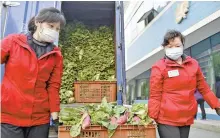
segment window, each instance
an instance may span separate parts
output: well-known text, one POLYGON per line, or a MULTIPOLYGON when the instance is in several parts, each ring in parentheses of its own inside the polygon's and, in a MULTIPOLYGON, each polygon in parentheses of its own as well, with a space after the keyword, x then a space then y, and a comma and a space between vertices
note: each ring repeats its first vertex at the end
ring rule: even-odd
MULTIPOLYGON (((220 32, 216 34, 211 37, 212 51, 212 59, 213 63, 214 73, 215 79, 214 77, 215 82, 214 84, 215 88, 214 86, 215 89, 214 90, 217 95, 217 88, 217 87, 220 87, 219 83, 220 84, 219 80, 220 82, 219 78, 220 80, 220 32)), ((218 90, 218 92, 219 94, 220 92, 218 90)), ((218 89, 219 90, 219 88, 218 89)))
POLYGON ((158 12, 154 9, 152 9, 150 10, 145 13, 144 14, 138 21, 137 23, 141 23, 139 22, 143 21, 145 22, 145 26, 147 26, 158 14, 158 12))
POLYGON ((191 56, 191 48, 188 48, 184 50, 184 53, 189 56, 191 56))
POLYGON ((148 99, 149 91, 149 79, 147 79, 143 81, 141 85, 141 99, 143 100, 147 100, 148 99))
POLYGON ((209 84, 212 90, 214 87, 214 71, 212 62, 211 49, 211 42, 210 38, 208 38, 196 44, 191 47, 191 56, 195 58, 198 62, 202 70, 203 74, 206 78, 208 84, 209 84))
POLYGON ((150 13, 146 19, 145 20, 145 26, 147 26, 154 18, 155 17, 153 13, 150 13))
POLYGON ((205 54, 204 52, 207 52, 210 48, 211 50, 211 46, 210 39, 211 38, 206 39, 198 43, 191 47, 191 51, 192 57, 197 57, 201 55, 202 53, 205 54))
POLYGON ((132 90, 133 88, 132 87, 134 86, 127 84, 126 89, 126 95, 127 93, 126 98, 128 104, 131 104, 133 98, 132 94, 132 90))
POLYGON ((215 47, 219 45, 220 43, 220 32, 216 34, 211 37, 211 41, 212 47, 215 47))
POLYGON ((184 53, 191 53, 191 56, 195 58, 198 61, 204 75, 205 77, 206 75, 206 80, 214 92, 216 91, 215 88, 217 82, 216 81, 218 77, 220 77, 220 38, 220 32, 216 34, 192 46, 192 47, 185 50, 184 53))

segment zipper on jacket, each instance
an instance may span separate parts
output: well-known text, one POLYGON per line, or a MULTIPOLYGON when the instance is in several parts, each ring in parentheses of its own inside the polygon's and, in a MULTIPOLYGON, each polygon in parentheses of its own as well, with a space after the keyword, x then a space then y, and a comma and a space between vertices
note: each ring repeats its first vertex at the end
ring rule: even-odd
POLYGON ((36 57, 37 67, 36 82, 35 80, 34 89, 33 96, 34 98, 32 107, 31 118, 31 125, 32 127, 33 119, 33 110, 35 106, 34 107, 35 103, 35 93, 36 85, 38 77, 39 71, 39 64, 38 66, 39 62, 36 56, 34 57, 36 57))

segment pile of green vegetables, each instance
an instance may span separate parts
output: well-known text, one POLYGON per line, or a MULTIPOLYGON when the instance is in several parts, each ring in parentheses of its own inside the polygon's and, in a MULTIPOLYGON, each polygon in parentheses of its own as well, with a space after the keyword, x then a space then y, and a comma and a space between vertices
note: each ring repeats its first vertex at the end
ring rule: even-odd
POLYGON ((105 97, 103 99, 101 104, 92 104, 86 105, 82 107, 73 108, 69 107, 67 108, 63 108, 60 113, 60 122, 62 122, 64 126, 65 125, 71 125, 70 135, 73 137, 78 137, 76 136, 80 135, 81 129, 85 129, 92 125, 100 125, 107 128, 108 130, 109 137, 112 137, 115 131, 119 125, 129 124, 132 125, 148 125, 152 123, 152 119, 148 116, 147 109, 147 105, 143 104, 133 104, 131 108, 127 108, 123 106, 117 105, 113 103, 108 103, 105 97))
POLYGON ((84 81, 107 80, 115 80, 115 53, 114 48, 115 50, 114 43, 114 33, 113 28, 104 26, 97 28, 90 28, 79 22, 73 22, 75 23, 68 24, 61 33, 60 36, 59 45, 61 48, 62 53, 64 62, 62 63, 64 64, 62 81, 60 93, 61 103, 70 103, 74 102, 73 95, 74 97, 73 89, 73 85, 74 81, 84 81))

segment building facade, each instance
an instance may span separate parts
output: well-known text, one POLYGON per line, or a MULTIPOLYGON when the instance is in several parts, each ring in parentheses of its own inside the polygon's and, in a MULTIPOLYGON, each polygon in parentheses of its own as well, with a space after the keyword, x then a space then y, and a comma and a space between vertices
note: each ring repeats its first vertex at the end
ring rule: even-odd
MULTIPOLYGON (((158 60, 164 57, 164 51, 161 45, 163 38, 164 34, 170 29, 175 29, 180 31, 185 36, 186 40, 184 48, 185 48, 184 52, 188 55, 196 59, 199 63, 205 76, 207 81, 214 93, 217 93, 215 88, 217 81, 217 77, 220 77, 220 2, 214 1, 201 2, 195 1, 190 1, 186 2, 182 1, 176 2, 168 2, 164 4, 158 8, 153 7, 153 9, 158 10, 158 14, 147 24, 146 24, 140 29, 140 24, 136 23, 132 28, 136 27, 136 31, 130 31, 126 27, 125 30, 125 34, 129 35, 129 32, 136 37, 125 38, 126 50, 126 65, 127 87, 127 92, 131 95, 128 99, 130 103, 134 102, 136 100, 145 100, 147 103, 149 91, 149 80, 151 68, 154 63, 158 60), (132 32, 138 32, 135 34, 132 32)), ((146 16, 142 22, 143 24, 149 16, 145 14, 147 11, 143 11, 138 18, 142 18, 144 14, 146 16)), ((152 7, 147 10, 152 10, 152 7)), ((128 7, 127 12, 129 11, 129 6, 128 7)), ((127 22, 125 21, 125 27, 127 22)))

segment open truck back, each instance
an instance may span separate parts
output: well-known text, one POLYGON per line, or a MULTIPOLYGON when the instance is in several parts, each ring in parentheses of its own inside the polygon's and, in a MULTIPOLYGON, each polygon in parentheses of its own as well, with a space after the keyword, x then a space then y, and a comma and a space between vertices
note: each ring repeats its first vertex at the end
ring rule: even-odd
MULTIPOLYGON (((125 55, 124 42, 123 9, 123 3, 116 1, 87 1, 89 2, 83 1, 62 1, 64 2, 56 1, 52 1, 48 2, 42 1, 30 1, 12 2, 6 1, 8 2, 1 2, 1 38, 2 38, 12 33, 23 33, 27 32, 27 25, 30 18, 36 15, 43 8, 50 7, 54 7, 60 10, 64 13, 67 23, 77 20, 90 27, 107 26, 114 26, 115 36, 115 52, 116 68, 117 90, 117 104, 123 104, 122 95, 124 93, 124 102, 126 102, 125 97, 125 90, 126 86, 125 75, 125 55)), ((1 81, 4 74, 4 64, 1 67, 1 81)))

